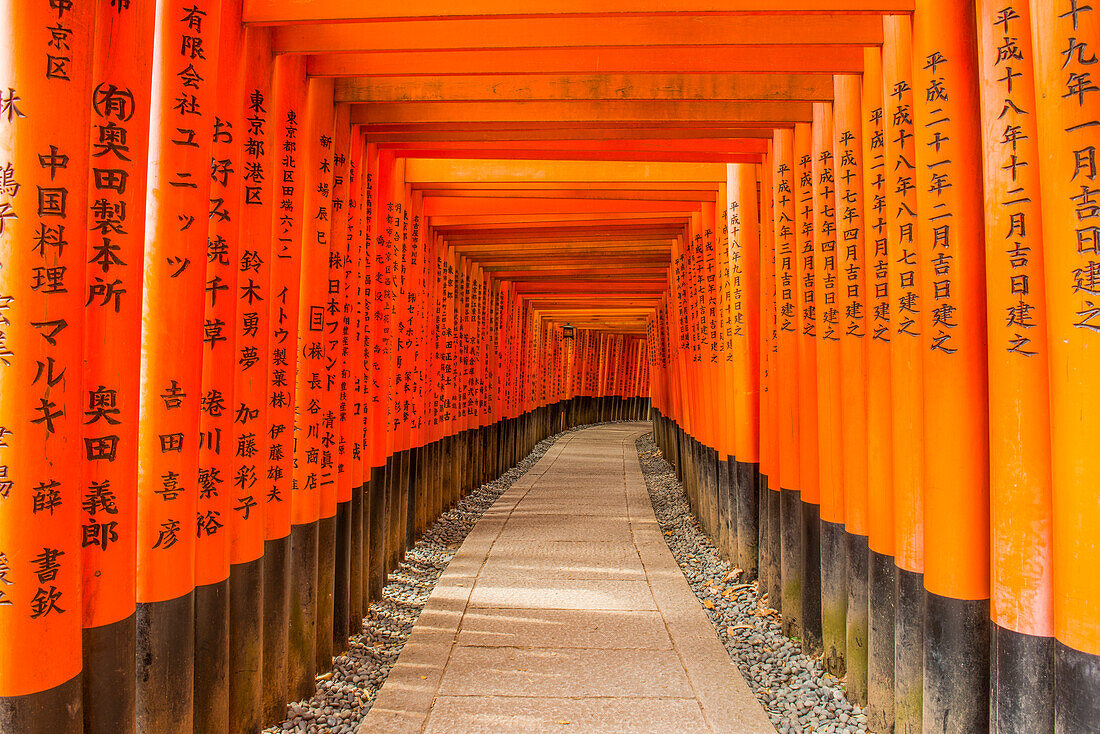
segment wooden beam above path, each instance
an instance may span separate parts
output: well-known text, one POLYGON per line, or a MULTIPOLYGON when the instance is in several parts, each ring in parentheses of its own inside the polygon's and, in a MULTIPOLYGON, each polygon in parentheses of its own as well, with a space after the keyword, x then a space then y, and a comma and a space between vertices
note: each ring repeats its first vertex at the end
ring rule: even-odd
POLYGON ((586 213, 666 212, 675 211, 688 212, 700 210, 700 202, 672 202, 657 200, 626 200, 525 198, 517 195, 513 197, 482 197, 476 198, 460 197, 423 197, 422 216, 432 217, 447 216, 451 217, 477 215, 525 215, 569 212, 576 213, 586 213))
POLYGON ((423 101, 605 100, 784 100, 825 101, 833 98, 833 80, 829 74, 617 74, 555 75, 540 74, 427 77, 413 76, 340 78, 335 81, 335 102, 376 103, 423 101))
MULTIPOLYGON (((471 151, 464 156, 471 159, 508 157, 525 158, 535 158, 546 160, 629 162, 699 162, 722 163, 762 163, 762 154, 698 152, 684 151, 650 152, 646 153, 620 150, 588 151, 521 149, 514 150, 506 148, 492 151, 471 151)), ((453 158, 457 151, 451 150, 414 149, 406 151, 408 155, 420 158, 453 158)))
POLYGON ((883 29, 880 15, 750 13, 725 15, 691 15, 591 16, 481 17, 435 20, 388 20, 279 26, 272 33, 275 53, 312 53, 457 49, 646 46, 771 45, 816 43, 826 38, 832 45, 881 45, 883 29))
POLYGON ((524 0, 521 5, 509 0, 408 0, 398 3, 368 2, 361 0, 244 0, 243 19, 248 24, 274 24, 481 16, 598 15, 606 16, 648 13, 736 13, 873 12, 907 13, 913 10, 913 0, 786 0, 779 2, 772 0, 606 0, 599 4, 599 12, 594 14, 592 0, 524 0))
POLYGON ((419 157, 404 152, 410 150, 421 150, 426 148, 456 151, 452 158, 463 158, 468 151, 491 151, 499 149, 528 149, 541 151, 549 149, 568 151, 626 150, 639 153, 650 153, 666 151, 679 151, 725 153, 766 153, 768 140, 754 138, 731 138, 721 139, 697 138, 693 139, 652 139, 626 140, 619 142, 588 140, 514 141, 455 141, 432 143, 416 143, 408 142, 379 144, 379 149, 396 151, 408 158, 419 157))
POLYGON ((412 76, 443 77, 457 75, 495 74, 696 73, 860 73, 863 65, 863 50, 858 46, 822 43, 820 39, 808 39, 799 44, 765 45, 755 42, 750 45, 714 45, 706 46, 676 45, 637 47, 487 49, 437 49, 421 51, 365 51, 315 54, 307 58, 307 73, 313 76, 357 77, 412 76))
POLYGON ((720 122, 727 126, 768 127, 789 126, 797 122, 810 122, 812 117, 812 103, 800 101, 654 100, 571 100, 566 101, 432 102, 405 102, 352 105, 351 123, 359 124, 466 122, 473 123, 527 123, 553 120, 600 123, 614 122, 629 123, 651 123, 720 122))
POLYGON ((507 183, 514 182, 577 183, 631 182, 668 183, 726 182, 726 166, 721 164, 659 163, 653 164, 628 162, 620 163, 596 163, 563 161, 432 159, 407 159, 405 166, 405 181, 411 184, 450 183, 507 183))
POLYGON ((459 123, 437 123, 430 125, 361 125, 360 129, 367 143, 457 142, 462 141, 492 143, 507 141, 565 141, 601 143, 606 145, 610 140, 622 145, 629 141, 651 141, 657 143, 683 139, 740 140, 753 140, 766 142, 772 138, 772 128, 748 127, 737 127, 695 124, 687 126, 673 124, 659 127, 649 125, 604 123, 600 127, 561 123, 551 127, 530 125, 522 127, 515 123, 486 123, 473 130, 470 125, 459 123))

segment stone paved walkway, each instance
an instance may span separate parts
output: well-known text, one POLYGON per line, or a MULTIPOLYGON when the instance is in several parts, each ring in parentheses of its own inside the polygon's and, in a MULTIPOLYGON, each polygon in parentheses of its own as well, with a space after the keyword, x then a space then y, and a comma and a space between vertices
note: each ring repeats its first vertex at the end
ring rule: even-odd
POLYGON ((650 428, 644 422, 602 425, 564 435, 531 470, 499 498, 471 532, 437 584, 393 670, 358 734, 564 732, 578 733, 776 732, 723 648, 670 553, 653 515, 633 443, 650 428))

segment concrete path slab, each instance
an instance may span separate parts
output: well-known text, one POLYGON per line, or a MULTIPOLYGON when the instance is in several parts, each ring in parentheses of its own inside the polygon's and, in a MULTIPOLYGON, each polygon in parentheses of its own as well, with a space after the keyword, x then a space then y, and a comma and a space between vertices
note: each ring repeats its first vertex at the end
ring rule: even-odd
POLYGON ((650 428, 644 422, 601 425, 563 436, 529 472, 504 493, 476 525, 437 584, 403 651, 357 734, 445 732, 449 734, 555 732, 618 734, 649 732, 775 733, 772 725, 726 653, 663 540, 650 504, 633 442, 650 428))

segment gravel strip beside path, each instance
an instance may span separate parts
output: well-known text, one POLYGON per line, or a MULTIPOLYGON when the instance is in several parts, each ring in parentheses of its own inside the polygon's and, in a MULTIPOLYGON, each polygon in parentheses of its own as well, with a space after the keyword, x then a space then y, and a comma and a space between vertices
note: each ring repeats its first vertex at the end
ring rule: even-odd
POLYGON ((757 583, 745 585, 739 582, 740 571, 724 560, 691 514, 686 496, 673 467, 663 458, 650 432, 636 442, 643 473, 654 511, 668 546, 733 660, 780 734, 807 732, 850 734, 866 732, 866 717, 861 708, 846 701, 843 681, 824 672, 818 660, 802 654, 799 645, 782 635, 777 613, 760 602, 757 583))
POLYGON ((435 584, 469 532, 487 509, 538 461, 561 435, 582 428, 578 427, 543 440, 517 465, 500 477, 470 493, 453 508, 442 514, 407 554, 403 562, 389 575, 380 600, 370 604, 360 634, 351 639, 348 652, 334 659, 333 669, 317 679, 317 689, 311 700, 288 703, 286 720, 265 730, 269 734, 289 732, 307 732, 319 734, 352 734, 369 710, 408 638, 435 584))

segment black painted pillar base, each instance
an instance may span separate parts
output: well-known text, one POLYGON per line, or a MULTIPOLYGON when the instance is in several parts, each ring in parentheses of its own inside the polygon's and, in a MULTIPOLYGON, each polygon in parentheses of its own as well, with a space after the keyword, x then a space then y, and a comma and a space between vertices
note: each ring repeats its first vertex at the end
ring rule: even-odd
POLYGON ((741 581, 748 584, 758 578, 759 534, 759 467, 758 463, 737 461, 730 464, 731 471, 736 471, 737 476, 731 480, 731 490, 734 509, 733 516, 736 528, 731 534, 736 540, 737 565, 743 570, 741 581))
MULTIPOLYGON (((1055 668, 1055 640, 1051 637, 1027 635, 991 623, 991 731, 995 734, 1008 734, 1025 731, 1041 734, 1052 734, 1055 730, 1055 690, 1057 679, 1055 668)), ((1100 726, 1100 705, 1090 711, 1086 709, 1089 718, 1076 722, 1092 726, 1100 726)), ((1100 677, 1095 677, 1088 685, 1095 689, 1100 683, 1100 677)), ((1078 699, 1088 701, 1087 691, 1078 699)), ((1100 674, 1100 666, 1093 672, 1100 674)))
POLYGON ((316 673, 326 672, 332 668, 336 561, 336 516, 325 518, 320 518, 316 523, 318 531, 317 580, 317 604, 315 628, 316 640, 315 647, 316 673))
POLYGON ((229 707, 229 578, 219 582, 197 586, 194 591, 195 624, 194 629, 194 718, 193 731, 197 734, 221 734, 228 730, 229 707))
POLYGON ((1075 734, 1095 731, 1100 722, 1100 656, 1080 651, 1056 641, 1054 656, 1056 690, 1055 707, 1055 731, 1059 734, 1075 734))
POLYGON ((335 522, 335 562, 332 633, 332 655, 340 655, 348 649, 349 621, 352 593, 352 526, 353 502, 349 501, 337 503, 335 522))
MULTIPOLYGON (((925 591, 923 719, 925 732, 984 732, 989 730, 989 610, 989 600, 964 600, 945 597, 925 591)), ((1097 722, 1093 720, 1089 724, 1094 727, 1097 722)))
MULTIPOLYGON (((770 481, 768 475, 761 473, 758 477, 758 544, 757 567, 759 594, 770 593, 772 586, 771 576, 773 571, 773 565, 771 553, 770 536, 769 490, 768 486, 770 481)), ((774 607, 774 598, 769 600, 774 607)))
POLYGON ((366 516, 364 515, 365 485, 351 488, 352 495, 349 510, 350 514, 349 577, 348 608, 346 625, 348 637, 360 633, 361 621, 365 615, 366 589, 369 585, 369 573, 364 552, 365 547, 364 540, 367 533, 366 516))
MULTIPOLYGON (((133 734, 136 725, 135 718, 136 697, 135 656, 136 614, 116 622, 82 630, 83 672, 83 734, 133 734)), ((0 714, 0 731, 7 731, 4 720, 0 714)))
POLYGON ((374 467, 371 471, 371 478, 368 484, 369 517, 366 555, 370 566, 368 595, 371 600, 381 599, 381 592, 385 582, 385 533, 386 491, 386 467, 374 467))
POLYGON ((868 576, 869 550, 867 536, 845 533, 847 546, 846 551, 847 598, 846 611, 846 652, 847 698, 853 703, 863 707, 867 706, 869 617, 868 576))
POLYGON ((265 541, 263 563, 263 642, 262 665, 262 720, 264 726, 270 726, 285 719, 285 705, 289 698, 288 657, 288 644, 290 601, 290 536, 265 541))
POLYGON ((873 602, 869 604, 868 665, 868 729, 879 734, 891 734, 894 730, 894 687, 896 582, 897 568, 892 557, 869 550, 868 595, 873 602))
POLYGON ((407 451, 408 469, 408 475, 406 484, 405 521, 402 550, 402 557, 411 549, 420 530, 419 503, 421 485, 419 473, 420 469, 420 448, 414 448, 407 451))
POLYGON ((781 487, 779 494, 780 505, 778 514, 780 542, 781 601, 782 631, 788 637, 801 636, 803 605, 802 596, 803 590, 802 571, 804 563, 802 552, 802 504, 799 491, 781 487))
POLYGON ((252 734, 263 727, 262 716, 263 688, 262 674, 264 651, 263 623, 264 603, 264 557, 231 566, 229 585, 230 612, 229 617, 229 724, 228 731, 232 734, 252 734))
POLYGON ((82 734, 82 675, 78 674, 68 681, 45 691, 16 696, 0 696, 0 732, 16 734, 82 734))
POLYGON ((837 677, 843 677, 846 671, 847 637, 847 589, 846 534, 843 524, 820 521, 820 550, 821 564, 820 577, 822 641, 824 654, 822 662, 825 670, 837 677))
POLYGON ((783 614, 783 589, 782 531, 780 518, 783 504, 782 490, 776 487, 768 490, 768 505, 769 527, 768 544, 771 566, 768 589, 770 606, 783 614))
POLYGON ((290 611, 288 637, 288 673, 290 700, 308 699, 312 696, 315 686, 317 642, 318 580, 318 548, 319 540, 318 523, 292 525, 290 535, 290 611))
POLYGON ((194 637, 195 600, 193 590, 175 599, 137 604, 136 671, 137 686, 136 701, 137 732, 152 734, 162 732, 193 732, 193 703, 195 659, 194 637))
POLYGON ((718 543, 718 550, 726 556, 732 565, 737 565, 736 512, 733 502, 735 497, 731 489, 731 475, 735 473, 736 461, 723 458, 718 460, 717 473, 718 543))
MULTIPOLYGON (((719 474, 719 459, 718 452, 708 446, 702 445, 702 456, 704 464, 705 482, 707 497, 707 505, 708 523, 711 528, 711 533, 718 547, 721 548, 720 539, 722 534, 720 517, 719 474)), ((728 548, 724 550, 728 554, 728 548)))
POLYGON ((919 734, 923 731, 924 627, 924 600, 923 575, 899 567, 897 571, 895 622, 895 660, 894 677, 895 699, 895 731, 901 734, 919 734))
POLYGON ((801 582, 801 597, 802 649, 805 654, 815 657, 823 654, 822 611, 822 568, 820 508, 818 504, 807 502, 801 502, 801 534, 800 541, 802 557, 801 582))

